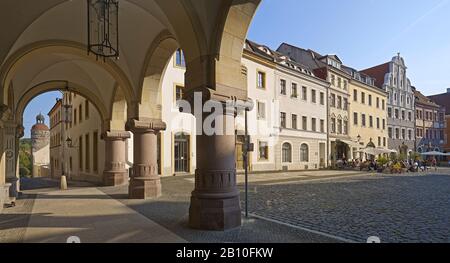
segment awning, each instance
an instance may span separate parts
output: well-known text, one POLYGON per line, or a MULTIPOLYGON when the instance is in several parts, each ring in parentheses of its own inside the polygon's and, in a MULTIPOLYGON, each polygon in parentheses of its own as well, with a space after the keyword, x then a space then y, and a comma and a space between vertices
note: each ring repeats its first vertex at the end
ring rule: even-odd
POLYGON ((354 141, 341 139, 338 139, 335 141, 340 142, 341 142, 346 144, 353 148, 361 149, 365 147, 360 144, 354 141))
POLYGON ((386 154, 393 153, 392 150, 381 148, 373 148, 369 147, 364 149, 363 152, 367 154, 377 156, 375 155, 386 154))
POLYGON ((421 153, 421 155, 426 156, 450 156, 449 154, 442 153, 442 152, 433 151, 431 152, 421 153))

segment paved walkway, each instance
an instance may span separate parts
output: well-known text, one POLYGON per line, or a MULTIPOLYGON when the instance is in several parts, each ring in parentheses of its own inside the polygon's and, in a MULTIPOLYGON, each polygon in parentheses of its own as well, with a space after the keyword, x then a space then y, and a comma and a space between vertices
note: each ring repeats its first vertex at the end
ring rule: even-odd
POLYGON ((6 210, 6 214, 0 216, 0 232, 4 236, 0 235, 0 242, 51 243, 65 243, 69 237, 76 236, 84 243, 114 243, 118 242, 133 243, 171 243, 186 242, 185 240, 156 223, 108 196, 94 187, 89 187, 63 191, 52 189, 42 189, 38 191, 27 191, 24 197, 18 201, 17 207, 6 210), (38 192, 35 196, 32 192, 38 192))

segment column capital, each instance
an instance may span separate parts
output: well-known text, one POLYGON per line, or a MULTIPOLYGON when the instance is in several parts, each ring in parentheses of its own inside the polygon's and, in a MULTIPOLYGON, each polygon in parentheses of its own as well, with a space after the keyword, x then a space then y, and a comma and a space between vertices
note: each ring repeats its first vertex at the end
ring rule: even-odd
POLYGON ((127 131, 106 131, 108 132, 104 132, 101 136, 102 139, 106 141, 123 140, 125 140, 131 138, 131 136, 129 132, 127 131))
POLYGON ((130 131, 134 133, 143 133, 152 132, 157 133, 161 131, 166 130, 166 123, 161 120, 162 119, 142 118, 138 118, 140 119, 131 119, 127 121, 126 126, 127 131, 130 131))

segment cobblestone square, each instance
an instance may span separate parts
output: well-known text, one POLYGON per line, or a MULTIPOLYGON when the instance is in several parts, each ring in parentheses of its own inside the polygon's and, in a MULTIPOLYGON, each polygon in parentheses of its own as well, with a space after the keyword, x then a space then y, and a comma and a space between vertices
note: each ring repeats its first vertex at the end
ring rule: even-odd
MULTIPOLYGON (((433 175, 383 175, 373 174, 315 181, 281 182, 272 181, 268 183, 260 182, 250 184, 249 199, 249 212, 253 214, 292 225, 321 232, 357 242, 365 242, 369 236, 378 236, 382 242, 399 242, 403 243, 416 242, 426 243, 431 242, 450 242, 450 175, 441 174, 433 175)), ((244 194, 241 195, 242 206, 244 206, 244 194)))

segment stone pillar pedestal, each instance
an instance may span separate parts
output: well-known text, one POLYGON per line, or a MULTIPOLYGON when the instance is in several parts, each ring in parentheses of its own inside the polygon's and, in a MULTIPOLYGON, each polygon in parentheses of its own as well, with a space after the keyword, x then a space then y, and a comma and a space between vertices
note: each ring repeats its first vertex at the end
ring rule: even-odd
POLYGON ((143 199, 156 198, 162 196, 160 176, 158 174, 157 151, 157 135, 161 130, 165 130, 166 126, 165 123, 160 120, 154 119, 140 119, 138 120, 130 120, 127 124, 127 129, 133 132, 134 143, 133 147, 134 153, 134 163, 130 180, 129 189, 129 199, 143 199))
POLYGON ((107 132, 102 135, 102 139, 105 140, 105 169, 103 175, 103 181, 105 186, 117 186, 122 185, 128 182, 128 171, 126 168, 126 140, 130 138, 129 132, 123 131, 114 131, 110 132, 107 132))
POLYGON ((197 168, 195 174, 195 189, 192 193, 189 215, 189 223, 192 228, 206 230, 223 230, 235 228, 241 226, 241 211, 239 197, 239 192, 237 188, 236 179, 235 140, 234 130, 235 120, 235 115, 234 110, 216 118, 215 124, 215 131, 222 131, 221 135, 216 134, 209 137, 207 134, 197 135, 197 168))

